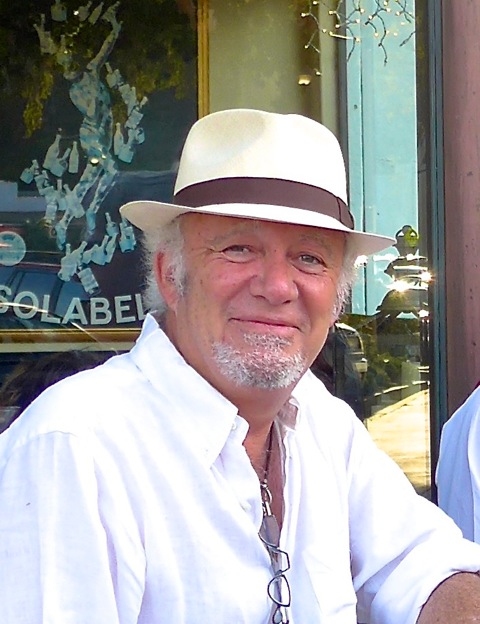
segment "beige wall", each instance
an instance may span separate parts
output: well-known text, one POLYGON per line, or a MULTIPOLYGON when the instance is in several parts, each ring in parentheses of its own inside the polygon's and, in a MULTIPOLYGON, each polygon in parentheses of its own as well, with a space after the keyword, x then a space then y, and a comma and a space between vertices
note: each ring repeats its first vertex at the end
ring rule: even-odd
POLYGON ((444 127, 446 237, 447 321, 447 351, 449 415, 466 397, 480 378, 480 50, 478 41, 480 29, 480 2, 468 0, 443 1, 444 127))
POLYGON ((300 17, 302 3, 289 0, 208 0, 209 112, 238 107, 258 108, 281 113, 301 113, 323 122, 336 133, 338 120, 335 42, 327 37, 322 37, 322 52, 320 56, 313 50, 304 50, 314 24, 300 17), (310 85, 298 85, 299 76, 304 74, 310 75, 310 85), (321 69, 322 76, 315 75, 315 69, 321 69))

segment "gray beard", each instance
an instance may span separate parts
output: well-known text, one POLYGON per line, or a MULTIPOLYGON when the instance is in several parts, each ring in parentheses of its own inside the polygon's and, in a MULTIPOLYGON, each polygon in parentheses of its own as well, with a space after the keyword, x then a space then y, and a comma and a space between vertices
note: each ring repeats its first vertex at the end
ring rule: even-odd
POLYGON ((238 386, 272 390, 288 387, 298 381, 306 369, 306 360, 301 354, 285 355, 282 349, 290 344, 289 340, 268 334, 244 334, 245 343, 254 348, 244 351, 240 351, 225 343, 214 343, 213 348, 213 354, 216 364, 226 377, 238 386))

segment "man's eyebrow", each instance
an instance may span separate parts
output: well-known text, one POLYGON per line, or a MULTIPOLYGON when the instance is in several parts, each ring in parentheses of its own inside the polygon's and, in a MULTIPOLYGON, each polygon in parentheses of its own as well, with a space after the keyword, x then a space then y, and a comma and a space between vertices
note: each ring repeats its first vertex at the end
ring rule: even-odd
MULTIPOLYGON (((331 237, 330 235, 320 231, 316 232, 308 232, 302 234, 300 238, 300 242, 310 242, 317 243, 321 245, 328 251, 332 250, 332 243, 333 239, 337 240, 338 233, 336 232, 331 237)), ((345 234, 343 238, 345 241, 345 234)))
POLYGON ((216 245, 221 244, 226 241, 233 236, 240 234, 254 233, 258 228, 258 227, 252 219, 252 223, 240 223, 236 225, 227 231, 220 234, 206 241, 210 244, 216 245))

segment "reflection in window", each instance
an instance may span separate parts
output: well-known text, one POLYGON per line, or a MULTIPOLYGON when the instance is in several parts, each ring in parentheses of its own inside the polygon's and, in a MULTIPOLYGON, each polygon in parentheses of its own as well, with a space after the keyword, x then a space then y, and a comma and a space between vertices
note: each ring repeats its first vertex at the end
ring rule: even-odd
POLYGON ((426 81, 418 78, 426 69, 417 58, 426 56, 420 21, 415 15, 415 4, 413 0, 400 4, 370 0, 354 1, 339 2, 340 12, 337 18, 344 17, 343 31, 347 37, 345 45, 345 87, 347 112, 350 200, 357 227, 394 237, 396 241, 392 247, 360 264, 358 280, 353 292, 350 310, 343 320, 358 331, 362 337, 368 369, 361 380, 365 424, 378 444, 398 462, 419 492, 428 495, 430 486, 429 433, 429 364, 428 345, 429 325, 428 286, 431 278, 427 255, 426 206, 421 203, 424 198, 420 175, 425 163, 420 163, 422 147, 425 143, 425 126, 419 123, 417 100, 428 98, 426 93, 417 93, 417 88, 426 90, 426 81))

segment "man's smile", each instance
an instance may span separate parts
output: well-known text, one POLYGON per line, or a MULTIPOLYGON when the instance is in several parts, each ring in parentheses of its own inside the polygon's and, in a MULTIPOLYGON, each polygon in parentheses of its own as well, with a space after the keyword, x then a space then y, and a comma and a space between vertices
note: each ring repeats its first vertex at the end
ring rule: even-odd
POLYGON ((294 322, 270 317, 259 316, 243 318, 233 318, 230 320, 239 325, 244 329, 259 333, 276 333, 280 335, 291 335, 293 331, 300 331, 300 328, 298 324, 294 322))

